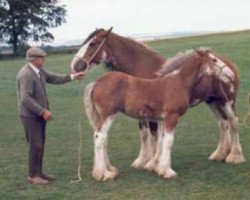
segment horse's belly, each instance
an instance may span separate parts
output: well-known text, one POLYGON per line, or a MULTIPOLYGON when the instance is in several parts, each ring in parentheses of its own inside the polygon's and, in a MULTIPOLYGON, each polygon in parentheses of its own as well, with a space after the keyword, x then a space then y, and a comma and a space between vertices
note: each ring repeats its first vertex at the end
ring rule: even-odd
POLYGON ((161 110, 148 105, 143 105, 145 106, 137 107, 138 108, 132 107, 126 107, 123 112, 125 114, 133 118, 140 119, 157 120, 163 119, 163 114, 161 110))

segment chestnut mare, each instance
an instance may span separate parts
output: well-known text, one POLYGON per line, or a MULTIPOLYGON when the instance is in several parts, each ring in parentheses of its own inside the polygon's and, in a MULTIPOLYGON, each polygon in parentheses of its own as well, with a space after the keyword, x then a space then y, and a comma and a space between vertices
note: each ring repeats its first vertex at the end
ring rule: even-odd
MULTIPOLYGON (((98 63, 104 63, 107 70, 123 72, 138 77, 140 77, 149 79, 158 77, 155 73, 157 71, 166 63, 166 59, 158 53, 146 46, 131 39, 119 36, 110 30, 106 31, 103 29, 97 29, 89 35, 73 59, 71 65, 72 72, 87 71, 93 69, 98 63)), ((132 166, 136 168, 142 168, 151 159, 157 140, 157 123, 151 122, 145 122, 145 120, 140 120, 139 123, 141 143, 141 149, 138 158, 133 162, 132 166)))
MULTIPOLYGON (((173 73, 172 67, 168 64, 171 60, 168 62, 159 54, 147 47, 130 39, 119 36, 117 34, 111 33, 102 29, 98 29, 91 34, 85 41, 82 47, 77 53, 72 61, 71 68, 74 71, 85 71, 91 69, 95 64, 104 63, 107 68, 116 71, 120 71, 134 76, 146 78, 148 79, 155 78, 162 73, 173 73), (164 67, 166 64, 168 68, 164 67)), ((210 54, 218 67, 219 65, 217 75, 221 70, 220 79, 213 80, 210 76, 204 77, 197 87, 190 93, 189 106, 193 106, 203 101, 207 103, 217 119, 220 129, 221 136, 217 150, 208 158, 211 160, 225 160, 229 163, 239 163, 244 161, 244 157, 239 150, 239 156, 232 158, 230 152, 235 151, 235 148, 231 148, 235 140, 230 141, 230 136, 229 131, 233 132, 230 124, 231 120, 226 116, 224 106, 231 107, 235 116, 234 108, 239 82, 239 76, 236 67, 228 60, 218 55, 210 54), (234 77, 232 81, 226 76, 234 77), (224 82, 229 82, 230 87, 224 82), (230 102, 230 104, 225 104, 225 102, 230 102)), ((155 126, 150 126, 146 123, 142 123, 140 134, 141 138, 141 149, 138 158, 133 162, 132 166, 138 168, 146 168, 147 164, 156 152, 154 145, 156 146, 156 137, 151 137, 152 135, 157 137, 157 134, 149 134, 149 128, 156 132, 155 126)), ((237 118, 234 118, 235 129, 238 129, 237 118)), ((154 123, 148 123, 151 125, 154 123)), ((238 135, 234 136, 238 138, 238 135)))

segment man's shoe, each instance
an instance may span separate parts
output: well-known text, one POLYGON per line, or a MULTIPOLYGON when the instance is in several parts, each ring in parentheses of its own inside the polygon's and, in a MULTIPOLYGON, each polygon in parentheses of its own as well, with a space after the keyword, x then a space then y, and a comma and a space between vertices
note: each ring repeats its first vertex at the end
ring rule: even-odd
POLYGON ((49 181, 42 178, 38 176, 32 177, 28 176, 27 179, 29 183, 36 185, 45 185, 49 184, 49 181))
POLYGON ((51 181, 57 180, 56 179, 56 177, 54 175, 48 174, 42 174, 41 177, 46 180, 51 181))

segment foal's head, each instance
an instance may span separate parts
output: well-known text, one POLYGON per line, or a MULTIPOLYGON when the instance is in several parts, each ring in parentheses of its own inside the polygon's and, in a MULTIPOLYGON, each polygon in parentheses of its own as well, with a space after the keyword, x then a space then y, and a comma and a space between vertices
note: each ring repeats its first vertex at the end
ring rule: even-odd
POLYGON ((106 56, 105 51, 106 45, 106 41, 111 32, 112 28, 108 29, 110 30, 98 29, 91 33, 83 43, 81 48, 78 51, 73 59, 71 63, 71 71, 74 72, 85 71, 90 69, 104 60, 106 56))
POLYGON ((160 70, 156 73, 160 76, 168 77, 169 76, 179 76, 185 85, 189 87, 192 91, 192 95, 196 98, 202 97, 206 98, 210 95, 214 96, 216 92, 221 91, 221 86, 225 87, 223 93, 227 92, 227 97, 232 97, 236 94, 238 86, 237 85, 237 74, 233 70, 234 65, 230 64, 229 62, 225 62, 219 56, 215 55, 212 51, 208 49, 200 48, 183 53, 178 55, 171 59, 169 59, 165 66, 160 70), (194 89, 198 87, 199 88, 197 91, 194 89))
POLYGON ((174 57, 169 59, 163 67, 158 71, 156 73, 159 77, 174 75, 178 74, 182 76, 188 76, 194 72, 197 76, 199 78, 204 76, 208 76, 216 78, 220 78, 221 74, 221 68, 220 63, 218 64, 220 60, 213 55, 212 51, 208 48, 197 48, 199 49, 195 49, 189 50, 183 53, 179 53, 175 56, 174 57))

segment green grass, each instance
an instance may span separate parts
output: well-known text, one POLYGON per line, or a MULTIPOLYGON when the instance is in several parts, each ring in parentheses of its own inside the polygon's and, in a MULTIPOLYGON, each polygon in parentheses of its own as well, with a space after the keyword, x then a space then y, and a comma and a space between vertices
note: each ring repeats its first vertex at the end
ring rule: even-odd
MULTIPOLYGON (((112 182, 104 183, 95 181, 91 175, 93 149, 92 132, 85 116, 83 120, 84 134, 82 162, 83 166, 82 173, 83 181, 78 184, 71 184, 71 180, 76 178, 77 164, 77 152, 79 141, 78 124, 80 95, 82 87, 99 76, 104 72, 101 68, 92 72, 84 79, 83 84, 75 82, 60 86, 48 86, 48 93, 53 114, 55 119, 48 123, 44 168, 48 172, 57 175, 57 180, 48 186, 40 187, 33 186, 26 183, 27 165, 27 155, 28 147, 25 141, 23 130, 18 117, 15 87, 15 77, 21 66, 25 63, 24 59, 0 61, 0 120, 0 199, 61 199, 118 199, 176 199, 180 200, 185 199, 193 200, 198 199, 249 199, 250 193, 250 166, 249 162, 250 154, 250 129, 244 126, 240 126, 240 135, 244 154, 248 162, 238 165, 230 165, 219 162, 209 162, 207 158, 217 146, 219 137, 217 124, 211 113, 204 104, 189 110, 178 124, 176 137, 172 154, 172 166, 180 176, 175 180, 164 180, 158 177, 155 173, 136 170, 129 167, 139 152, 139 138, 136 120, 120 115, 111 128, 109 143, 109 154, 112 163, 119 168, 120 172, 118 179, 112 182)), ((238 114, 241 122, 247 110, 246 96, 250 89, 250 31, 215 35, 158 41, 149 43, 152 47, 167 57, 171 57, 180 51, 201 46, 209 46, 217 52, 227 56, 238 66, 241 76, 241 84, 237 102, 238 114)), ((46 65, 51 72, 66 73, 69 69, 69 63, 74 55, 53 55, 48 57, 46 65)))

